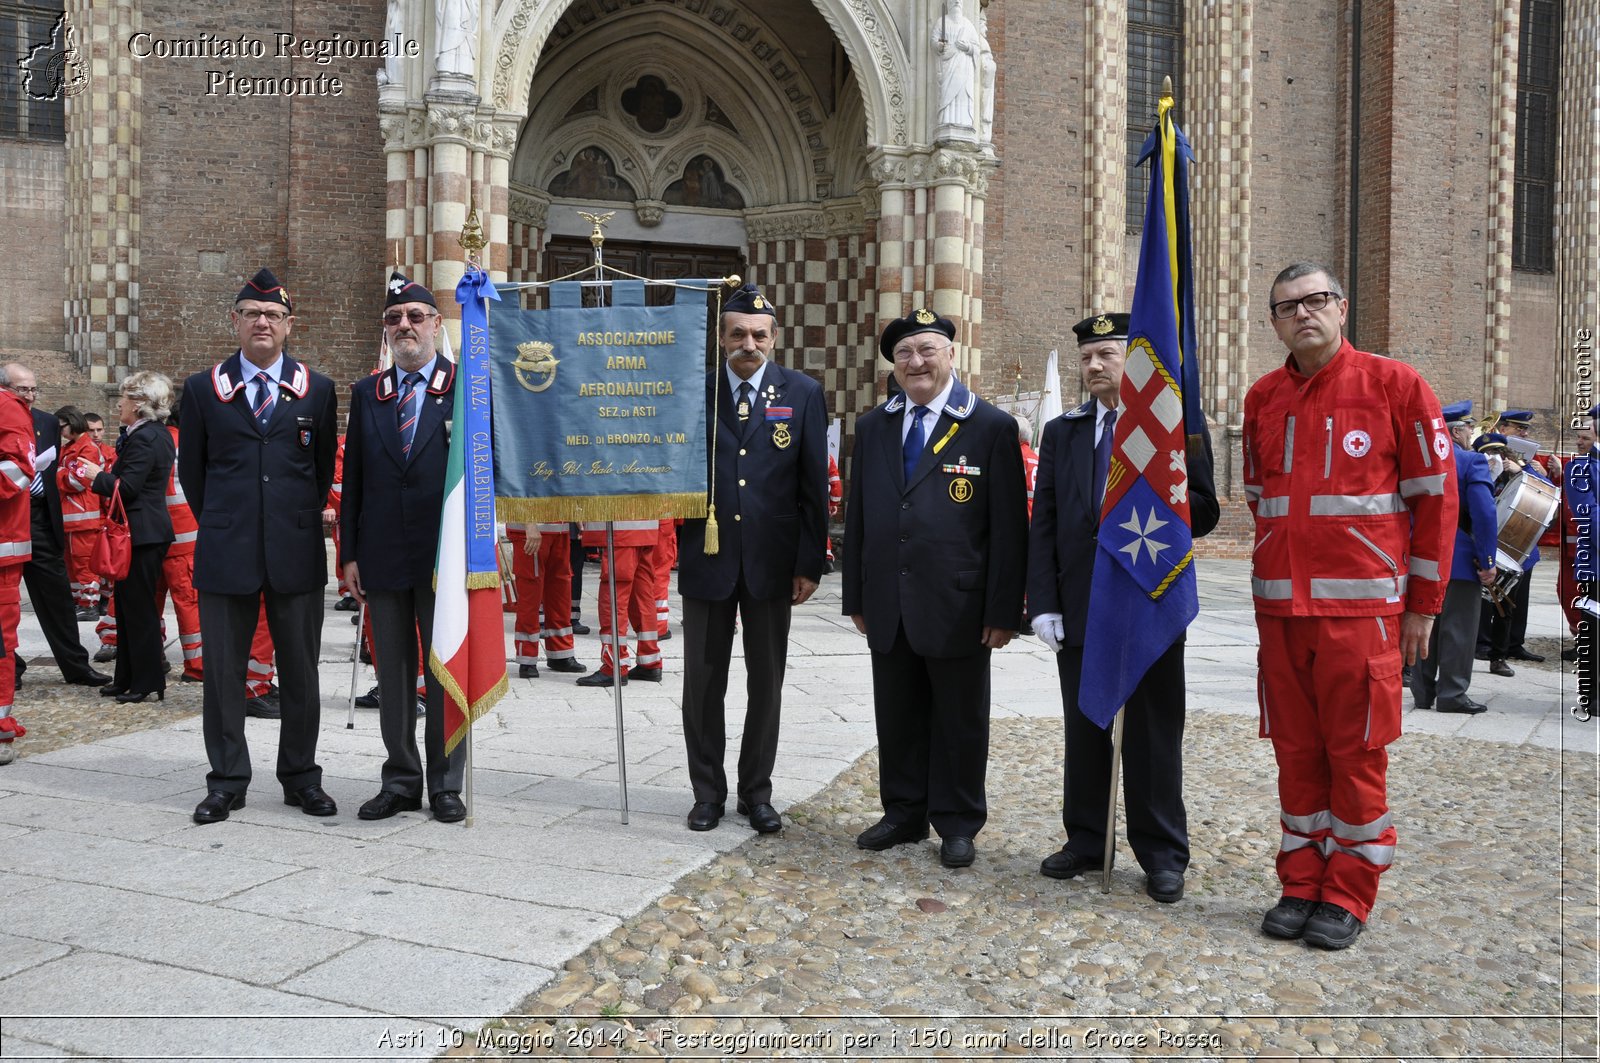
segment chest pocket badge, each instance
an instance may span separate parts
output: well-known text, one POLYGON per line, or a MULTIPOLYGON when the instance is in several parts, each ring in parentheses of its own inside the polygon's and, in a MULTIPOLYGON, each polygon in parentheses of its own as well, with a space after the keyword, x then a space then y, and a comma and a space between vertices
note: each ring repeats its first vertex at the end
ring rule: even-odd
POLYGON ((309 417, 297 417, 297 437, 298 445, 303 449, 308 449, 311 444, 313 419, 309 417))
POLYGON ((771 438, 774 445, 780 449, 787 449, 792 444, 792 437, 789 426, 786 422, 779 422, 774 426, 771 438))
POLYGON ((948 490, 950 498, 957 503, 968 503, 974 495, 974 488, 972 482, 962 475, 954 479, 950 482, 948 490))

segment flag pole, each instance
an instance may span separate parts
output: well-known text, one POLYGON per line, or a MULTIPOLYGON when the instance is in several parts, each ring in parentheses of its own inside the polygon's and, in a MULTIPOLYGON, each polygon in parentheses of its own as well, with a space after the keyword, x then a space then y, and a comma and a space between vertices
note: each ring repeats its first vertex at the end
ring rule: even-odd
POLYGON ((1120 766, 1126 706, 1118 709, 1112 725, 1112 753, 1104 855, 1102 871, 1102 894, 1109 893, 1111 885, 1111 873, 1116 841, 1116 811, 1119 786, 1120 766))
POLYGON ((626 826, 629 822, 622 687, 625 678, 621 675, 620 638, 620 626, 617 606, 615 560, 614 522, 608 521, 606 525, 606 552, 609 602, 612 623, 611 642, 613 657, 613 693, 617 747, 620 812, 620 823, 626 826))

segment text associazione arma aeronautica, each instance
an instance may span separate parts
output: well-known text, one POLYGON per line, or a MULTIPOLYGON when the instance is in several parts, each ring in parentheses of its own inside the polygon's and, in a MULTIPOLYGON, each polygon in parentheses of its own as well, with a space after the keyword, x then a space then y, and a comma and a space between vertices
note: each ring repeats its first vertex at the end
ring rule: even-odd
MULTIPOLYGON (((128 38, 129 55, 140 61, 221 62, 259 60, 308 60, 322 68, 340 61, 400 58, 413 58, 421 54, 419 42, 398 35, 382 38, 347 37, 342 34, 313 38, 282 32, 260 35, 223 36, 207 33, 184 37, 164 37, 141 31, 128 38)), ((257 75, 228 68, 203 70, 204 96, 343 96, 346 82, 339 75, 323 70, 313 75, 287 76, 257 75)))

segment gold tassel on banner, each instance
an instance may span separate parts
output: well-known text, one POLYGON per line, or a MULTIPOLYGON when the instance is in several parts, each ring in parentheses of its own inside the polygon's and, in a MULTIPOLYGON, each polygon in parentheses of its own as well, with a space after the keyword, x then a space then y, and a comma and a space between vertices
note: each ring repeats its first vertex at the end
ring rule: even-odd
MULTIPOLYGON (((703 551, 707 556, 716 555, 720 549, 720 539, 714 504, 715 484, 717 405, 721 386, 715 386, 711 389, 713 404, 711 423, 712 436, 708 441, 711 462, 708 489, 707 515, 703 541, 703 551)), ((720 317, 722 302, 722 287, 717 288, 717 310, 715 326, 715 338, 711 341, 718 357, 712 360, 718 369, 721 363, 720 340, 720 317)), ((730 275, 724 278, 724 284, 730 288, 736 288, 741 282, 739 275, 730 275)))

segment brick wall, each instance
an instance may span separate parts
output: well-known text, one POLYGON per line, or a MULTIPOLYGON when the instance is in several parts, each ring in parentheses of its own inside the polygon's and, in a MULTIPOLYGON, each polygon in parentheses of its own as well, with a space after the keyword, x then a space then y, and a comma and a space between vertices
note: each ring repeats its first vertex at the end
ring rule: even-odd
POLYGON ((66 252, 63 234, 62 206, 66 199, 65 150, 63 144, 0 141, 0 213, 5 219, 5 254, 0 254, 0 290, 6 294, 0 301, 0 361, 10 360, 20 352, 31 350, 63 351, 66 252))
POLYGON ((247 9, 233 5, 200 8, 180 0, 151 0, 144 5, 144 27, 164 37, 242 34, 267 41, 266 59, 146 59, 139 65, 143 81, 143 221, 140 278, 142 364, 180 376, 210 364, 237 345, 225 314, 243 281, 263 265, 272 268, 293 294, 297 321, 290 348, 318 369, 344 382, 363 374, 374 356, 384 276, 384 162, 376 124, 376 60, 337 59, 323 67, 308 59, 274 58, 272 34, 283 30, 302 37, 383 37, 383 0, 347 0, 313 3, 270 0, 247 9), (340 77, 343 95, 285 98, 206 95, 206 69, 230 68, 241 77, 340 77))

